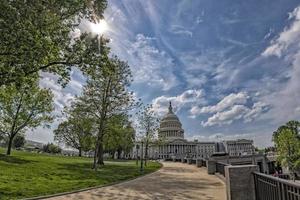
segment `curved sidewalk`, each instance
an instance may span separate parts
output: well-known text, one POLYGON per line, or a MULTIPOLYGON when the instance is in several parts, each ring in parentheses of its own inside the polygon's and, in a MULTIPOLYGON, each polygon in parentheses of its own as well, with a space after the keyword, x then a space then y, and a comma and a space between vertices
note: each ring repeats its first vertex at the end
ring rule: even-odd
POLYGON ((52 200, 63 200, 72 199, 76 200, 87 199, 98 200, 96 199, 111 200, 119 199, 130 200, 145 199, 149 200, 152 199, 162 199, 166 200, 181 199, 218 200, 226 200, 225 185, 220 179, 213 175, 208 175, 205 168, 198 168, 194 165, 191 165, 174 162, 163 162, 163 167, 159 171, 130 181, 114 185, 67 195, 50 198, 52 200))

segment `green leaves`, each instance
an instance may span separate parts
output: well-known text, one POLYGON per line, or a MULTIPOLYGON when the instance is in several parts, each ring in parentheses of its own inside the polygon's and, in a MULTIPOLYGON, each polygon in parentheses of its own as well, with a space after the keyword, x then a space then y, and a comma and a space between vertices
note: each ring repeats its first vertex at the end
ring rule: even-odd
POLYGON ((65 144, 70 147, 72 147, 78 150, 79 150, 80 155, 81 157, 81 150, 86 151, 93 149, 93 146, 94 142, 92 142, 93 136, 93 131, 94 125, 93 121, 82 108, 84 108, 79 104, 80 103, 74 102, 70 108, 66 107, 64 112, 67 116, 67 120, 59 124, 58 128, 54 131, 54 139, 59 142, 61 142, 65 144))
POLYGON ((295 170, 300 168, 300 143, 299 132, 300 122, 296 121, 290 121, 283 126, 279 127, 277 131, 274 132, 273 136, 273 140, 275 143, 278 155, 279 155, 278 160, 282 165, 289 168, 292 172, 295 170))
POLYGON ((143 106, 138 113, 139 130, 140 129, 142 134, 141 138, 144 140, 148 143, 149 142, 153 142, 154 139, 158 129, 159 123, 158 118, 155 113, 151 104, 149 105, 143 106))
POLYGON ((53 94, 47 89, 40 89, 37 81, 32 82, 32 78, 29 81, 25 82, 21 85, 17 86, 14 84, 7 86, 2 86, 0 89, 0 132, 8 137, 11 143, 13 139, 17 134, 22 133, 31 128, 36 128, 42 124, 52 122, 53 118, 51 114, 54 108, 53 105, 53 94))
POLYGON ((104 137, 105 146, 105 150, 114 152, 120 150, 124 151, 125 152, 129 152, 133 146, 134 141, 135 131, 130 122, 127 115, 115 115, 109 119, 107 125, 107 127, 105 131, 106 133, 104 137))
POLYGON ((107 4, 106 0, 65 0, 33 1, 16 0, 12 1, 1 1, 0 4, 0 36, 0 86, 12 83, 22 83, 24 78, 31 76, 37 77, 40 70, 52 72, 60 76, 60 81, 65 84, 69 79, 70 66, 75 66, 80 67, 84 51, 88 50, 89 46, 85 45, 86 39, 86 34, 74 41, 70 34, 83 18, 93 21, 103 18, 103 12, 107 4))

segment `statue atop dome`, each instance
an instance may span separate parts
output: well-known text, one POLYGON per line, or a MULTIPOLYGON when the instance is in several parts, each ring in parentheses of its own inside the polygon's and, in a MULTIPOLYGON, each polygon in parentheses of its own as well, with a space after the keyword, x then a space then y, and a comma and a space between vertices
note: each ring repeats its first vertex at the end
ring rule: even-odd
POLYGON ((167 109, 169 109, 169 113, 173 113, 173 110, 172 105, 170 100, 169 104, 169 108, 167 109))

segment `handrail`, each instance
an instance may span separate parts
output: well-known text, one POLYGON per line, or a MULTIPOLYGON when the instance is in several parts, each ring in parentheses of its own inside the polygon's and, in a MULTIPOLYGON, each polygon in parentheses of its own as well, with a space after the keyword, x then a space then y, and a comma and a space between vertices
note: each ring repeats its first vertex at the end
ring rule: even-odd
POLYGON ((256 199, 259 200, 295 200, 300 198, 300 184, 294 183, 278 177, 275 177, 261 173, 257 172, 253 172, 254 184, 256 199))
POLYGON ((218 163, 226 166, 230 166, 231 164, 223 162, 216 162, 218 163))
POLYGON ((300 189, 300 184, 293 182, 292 182, 288 180, 277 177, 276 177, 269 175, 258 172, 252 172, 255 174, 262 176, 266 178, 268 178, 275 181, 279 181, 280 182, 288 185, 294 187, 299 187, 300 189))

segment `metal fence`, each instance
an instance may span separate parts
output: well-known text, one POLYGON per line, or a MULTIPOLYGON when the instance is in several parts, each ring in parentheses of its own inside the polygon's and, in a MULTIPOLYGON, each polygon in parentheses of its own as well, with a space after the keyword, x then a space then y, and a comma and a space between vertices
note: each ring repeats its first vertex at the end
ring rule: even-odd
POLYGON ((216 172, 217 172, 221 174, 225 177, 225 166, 226 166, 230 165, 225 163, 219 162, 217 162, 216 165, 216 172))
POLYGON ((299 184, 279 178, 264 174, 256 172, 254 172, 254 180, 255 188, 256 200, 300 200, 300 184, 299 184))
POLYGON ((290 175, 288 174, 278 174, 278 177, 284 179, 289 180, 290 179, 290 175))

